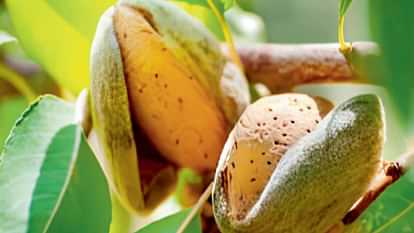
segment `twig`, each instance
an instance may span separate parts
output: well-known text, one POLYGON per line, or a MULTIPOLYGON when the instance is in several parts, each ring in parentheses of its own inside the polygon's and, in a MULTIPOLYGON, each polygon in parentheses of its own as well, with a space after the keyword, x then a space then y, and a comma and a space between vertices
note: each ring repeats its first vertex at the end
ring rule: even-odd
MULTIPOLYGON (((329 44, 262 44, 242 44, 238 46, 238 52, 244 66, 247 77, 252 83, 263 83, 270 89, 272 93, 280 93, 289 91, 297 85, 309 83, 328 82, 336 82, 363 81, 363 72, 359 67, 351 66, 348 61, 356 58, 365 58, 371 56, 377 56, 379 51, 375 43, 367 42, 354 42, 352 45, 352 51, 345 57, 339 50, 339 45, 335 43, 329 44)), ((223 46, 224 52, 228 54, 227 48, 223 46)))
POLYGON ((384 172, 381 176, 369 189, 364 195, 353 207, 347 214, 343 219, 342 222, 346 225, 353 223, 387 188, 397 181, 402 176, 406 173, 406 171, 414 166, 414 149, 402 155, 396 162, 387 162, 384 168, 384 172))
POLYGON ((177 233, 184 233, 185 230, 190 223, 191 221, 194 217, 199 211, 203 206, 206 201, 207 201, 211 194, 213 186, 213 183, 210 183, 210 184, 201 196, 191 211, 186 218, 182 223, 179 228, 178 227, 177 233))
POLYGON ((243 70, 243 66, 241 62, 240 58, 235 47, 233 37, 231 33, 228 25, 224 17, 220 12, 215 4, 213 0, 207 0, 207 2, 211 10, 215 16, 218 20, 222 29, 225 40, 227 45, 229 49, 229 55, 232 61, 242 70, 243 70))
POLYGON ((404 154, 398 159, 398 163, 399 163, 402 169, 403 173, 406 173, 408 169, 412 168, 414 165, 414 148, 404 154))

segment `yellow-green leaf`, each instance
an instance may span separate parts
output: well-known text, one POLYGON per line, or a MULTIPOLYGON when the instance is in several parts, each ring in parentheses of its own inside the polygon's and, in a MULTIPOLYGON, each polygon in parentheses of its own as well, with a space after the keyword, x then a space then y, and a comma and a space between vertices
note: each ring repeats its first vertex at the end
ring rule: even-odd
POLYGON ((344 16, 349 7, 352 2, 352 0, 340 0, 339 10, 339 14, 340 16, 344 16))
POLYGON ((5 0, 14 26, 20 43, 29 56, 30 56, 45 68, 62 86, 71 91, 77 93, 88 85, 88 70, 90 41, 77 30, 52 8, 46 1, 40 0, 5 0))
POLYGON ((107 8, 116 3, 116 0, 72 0, 68 1, 60 0, 47 0, 47 3, 61 16, 78 31, 83 35, 89 40, 92 40, 100 17, 107 8))
POLYGON ((404 177, 384 193, 380 197, 367 211, 363 216, 360 222, 359 231, 361 233, 383 233, 406 232, 414 232, 414 226, 412 225, 414 217, 414 195, 411 188, 414 186, 413 177, 414 174, 411 172, 404 177))

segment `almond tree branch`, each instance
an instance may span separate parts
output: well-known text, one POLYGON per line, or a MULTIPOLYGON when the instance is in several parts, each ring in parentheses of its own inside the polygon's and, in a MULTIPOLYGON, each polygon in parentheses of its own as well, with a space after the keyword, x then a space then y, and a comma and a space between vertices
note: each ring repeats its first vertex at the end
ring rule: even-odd
POLYGON ((342 220, 343 224, 347 225, 353 223, 385 190, 398 180, 402 176, 406 173, 408 169, 412 168, 414 164, 414 148, 401 156, 396 162, 386 162, 383 173, 379 175, 379 176, 364 195, 353 207, 342 220))
MULTIPOLYGON (((280 93, 289 91, 297 85, 309 83, 330 82, 364 81, 363 76, 363 72, 360 67, 352 66, 347 62, 356 57, 359 59, 371 56, 376 56, 380 53, 375 43, 369 42, 356 42, 352 44, 352 51, 345 57, 339 50, 339 45, 335 43, 329 44, 244 44, 238 45, 238 52, 244 66, 246 75, 250 82, 255 83, 263 83, 274 93, 280 93)), ((227 50, 224 46, 224 51, 228 54, 227 50)))

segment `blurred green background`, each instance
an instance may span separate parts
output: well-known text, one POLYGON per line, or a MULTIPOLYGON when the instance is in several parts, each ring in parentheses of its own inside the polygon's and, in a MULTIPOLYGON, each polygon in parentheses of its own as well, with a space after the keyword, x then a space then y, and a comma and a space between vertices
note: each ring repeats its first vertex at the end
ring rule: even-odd
MULTIPOLYGON (((239 0, 241 6, 261 16, 266 23, 266 29, 269 42, 294 43, 304 43, 333 42, 337 42, 338 5, 338 1, 332 0, 310 0, 306 1, 300 0, 291 0, 287 1, 277 0, 239 0)), ((348 11, 346 33, 348 39, 353 41, 360 40, 369 40, 370 36, 368 24, 368 1, 354 1, 348 11)))
MULTIPOLYGON (((87 86, 89 48, 99 14, 116 0, 74 0, 70 1, 58 0, 0 0, 0 41, 2 33, 6 32, 18 38, 19 42, 11 42, 0 46, 0 148, 3 143, 15 121, 28 104, 28 100, 7 79, 21 79, 31 88, 36 95, 51 93, 72 101, 80 89, 87 86), (9 11, 4 5, 8 3, 9 11), (10 11, 14 17, 11 21, 10 11)), ((378 65, 370 70, 379 76, 367 77, 374 83, 383 85, 383 88, 372 85, 316 85, 299 87, 297 91, 321 95, 339 102, 353 95, 364 93, 375 93, 381 96, 385 104, 387 116, 387 140, 384 156, 389 159, 395 159, 405 148, 414 127, 414 69, 414 45, 414 15, 412 11, 414 4, 413 0, 359 0, 352 3, 346 18, 346 37, 348 41, 374 40, 384 48, 384 56, 378 65)), ((240 5, 246 12, 234 8, 225 14, 237 40, 284 43, 321 43, 337 41, 338 1, 332 0, 239 0, 240 5)), ((368 212, 362 220, 361 232, 414 232, 411 227, 414 221, 414 179, 411 173, 386 193, 368 212)), ((211 13, 189 7, 185 9, 202 18, 207 26, 220 37, 220 29, 211 13)))

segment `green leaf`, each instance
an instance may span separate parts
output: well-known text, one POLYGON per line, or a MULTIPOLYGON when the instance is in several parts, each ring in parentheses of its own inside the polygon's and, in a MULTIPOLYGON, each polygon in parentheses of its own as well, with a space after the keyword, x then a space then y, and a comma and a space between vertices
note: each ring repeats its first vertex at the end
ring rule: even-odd
POLYGON ((17 122, 8 139, 1 155, 0 174, 0 223, 0 232, 17 233, 38 233, 103 232, 108 232, 111 216, 110 197, 105 178, 96 159, 83 136, 79 126, 72 124, 74 112, 73 106, 50 96, 46 96, 37 101, 26 110, 17 122))
POLYGON ((116 0, 73 0, 69 1, 55 0, 47 0, 47 3, 62 17, 73 27, 89 40, 92 40, 100 17, 107 8, 116 3, 116 0))
POLYGON ((359 232, 364 233, 370 232, 375 233, 411 232, 414 231, 414 227, 412 224, 414 217, 414 194, 411 189, 414 185, 413 173, 405 175, 401 180, 396 183, 384 193, 380 197, 367 211, 362 217, 359 228, 359 232))
POLYGON ((210 31, 214 33, 219 40, 224 40, 224 37, 222 29, 219 22, 217 18, 212 12, 207 5, 190 4, 184 1, 180 0, 172 0, 170 1, 176 4, 183 9, 189 14, 196 18, 204 24, 210 31))
MULTIPOLYGON (((147 226, 143 228, 137 232, 135 233, 145 233, 172 232, 176 232, 181 224, 189 213, 190 213, 191 209, 186 209, 170 216, 166 217, 147 226)), ((201 233, 201 220, 199 215, 196 216, 188 226, 185 231, 185 233, 201 233)))
POLYGON ((375 82, 385 86, 390 92, 391 96, 399 111, 401 120, 407 131, 412 130, 410 133, 414 133, 414 108, 413 104, 414 98, 414 48, 413 44, 414 40, 414 29, 413 25, 414 19, 414 15, 412 11, 414 8, 414 1, 408 0, 400 0, 396 2, 384 0, 369 0, 370 24, 373 36, 376 41, 380 46, 382 51, 381 64, 371 67, 369 78, 375 82))
POLYGON ((215 4, 220 6, 224 11, 228 11, 227 10, 233 7, 236 2, 236 0, 214 0, 215 4))
MULTIPOLYGON (((212 0, 213 2, 222 14, 229 9, 235 5, 235 0, 212 0)), ((187 3, 190 4, 198 5, 210 8, 209 3, 208 5, 208 0, 176 0, 178 1, 182 1, 187 3)))
POLYGON ((222 10, 223 13, 228 10, 235 5, 235 0, 213 0, 216 5, 221 10, 222 10))
POLYGON ((339 11, 339 16, 343 16, 347 13, 346 12, 351 4, 352 2, 352 0, 340 0, 339 11))
POLYGON ((15 40, 17 39, 6 32, 0 30, 0 46, 6 43, 13 42, 17 41, 15 40))
POLYGON ((255 11, 255 1, 249 0, 237 0, 237 5, 241 8, 246 11, 258 13, 256 12, 255 11))

